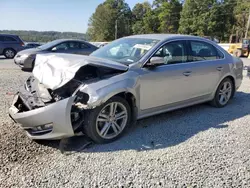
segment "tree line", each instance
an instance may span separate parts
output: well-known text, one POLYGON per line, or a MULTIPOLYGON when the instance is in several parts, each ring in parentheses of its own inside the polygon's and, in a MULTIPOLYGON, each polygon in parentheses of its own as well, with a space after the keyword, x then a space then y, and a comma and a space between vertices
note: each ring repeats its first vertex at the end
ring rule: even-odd
POLYGON ((81 33, 71 32, 66 32, 48 31, 40 31, 42 32, 37 31, 33 31, 15 30, 0 30, 0 33, 8 34, 12 34, 20 36, 20 37, 23 41, 30 42, 47 42, 52 41, 58 39, 62 39, 66 38, 73 39, 80 39, 85 40, 85 34, 81 33))
POLYGON ((200 36, 207 36, 216 37, 222 41, 228 41, 230 36, 233 34, 243 39, 246 29, 247 21, 249 16, 250 4, 250 0, 170 0, 154 0, 152 4, 148 2, 138 3, 131 9, 125 0, 107 0, 98 6, 93 14, 90 18, 87 33, 87 38, 96 41, 111 41, 117 38, 133 34, 160 33, 173 33, 188 34, 200 36))

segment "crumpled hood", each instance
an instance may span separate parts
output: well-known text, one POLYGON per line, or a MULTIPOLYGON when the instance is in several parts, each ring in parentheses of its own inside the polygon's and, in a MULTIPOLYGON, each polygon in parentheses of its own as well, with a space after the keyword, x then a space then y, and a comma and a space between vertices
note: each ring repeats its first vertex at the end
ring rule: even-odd
POLYGON ((36 79, 48 88, 54 90, 61 87, 67 83, 72 79, 73 79, 76 73, 82 66, 89 65, 93 65, 106 67, 122 71, 126 71, 128 68, 127 66, 110 60, 98 58, 92 56, 88 56, 68 54, 55 54, 50 53, 48 54, 39 54, 36 56, 35 65, 33 70, 33 74, 36 79))

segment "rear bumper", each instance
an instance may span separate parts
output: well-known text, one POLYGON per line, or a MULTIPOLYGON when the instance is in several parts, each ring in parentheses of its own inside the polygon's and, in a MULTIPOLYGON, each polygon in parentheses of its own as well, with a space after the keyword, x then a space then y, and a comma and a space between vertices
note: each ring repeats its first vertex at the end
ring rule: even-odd
POLYGON ((46 106, 35 109, 29 111, 19 112, 18 105, 24 105, 18 93, 14 98, 13 102, 9 110, 9 114, 12 119, 17 123, 19 123, 21 127, 26 131, 28 136, 32 139, 40 140, 47 139, 51 140, 64 138, 73 136, 74 134, 73 128, 71 122, 71 116, 70 118, 72 104, 75 98, 76 97, 70 97, 60 101, 50 104, 46 106), (43 128, 40 127, 45 127, 43 128))

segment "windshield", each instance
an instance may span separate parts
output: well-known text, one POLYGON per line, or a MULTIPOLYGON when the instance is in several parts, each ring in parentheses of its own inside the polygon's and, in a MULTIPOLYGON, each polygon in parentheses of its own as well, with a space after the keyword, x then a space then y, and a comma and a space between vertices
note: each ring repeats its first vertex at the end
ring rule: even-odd
POLYGON ((54 46, 58 44, 60 42, 57 40, 53 40, 55 41, 49 42, 47 43, 38 47, 40 49, 45 50, 54 46))
POLYGON ((145 55, 145 53, 149 51, 155 44, 159 42, 159 40, 150 39, 138 38, 123 38, 118 40, 117 40, 101 48, 94 52, 89 56, 91 56, 108 59, 112 60, 128 65, 138 61, 140 59, 145 55))

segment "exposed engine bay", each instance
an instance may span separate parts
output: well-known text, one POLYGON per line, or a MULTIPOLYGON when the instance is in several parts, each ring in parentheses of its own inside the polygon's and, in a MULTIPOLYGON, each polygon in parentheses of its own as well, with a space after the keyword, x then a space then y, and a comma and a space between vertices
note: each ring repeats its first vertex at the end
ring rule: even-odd
POLYGON ((125 71, 121 71, 109 68, 103 67, 98 67, 90 65, 86 65, 86 66, 80 68, 73 79, 63 86, 53 91, 51 91, 51 94, 56 101, 62 99, 62 98, 66 98, 72 95, 77 89, 80 85, 85 84, 86 84, 110 77, 123 72, 125 71))
MULTIPOLYGON (((19 95, 22 101, 23 101, 23 105, 17 106, 20 111, 25 111, 34 109, 45 106, 58 101, 69 97, 76 93, 77 89, 82 85, 98 81, 98 80, 108 78, 125 71, 121 71, 109 68, 98 66, 87 65, 80 68, 75 75, 75 77, 67 83, 61 87, 55 90, 48 89, 42 84, 33 76, 29 77, 25 83, 24 87, 21 87, 19 91, 19 95)), ((87 102, 88 98, 88 94, 78 93, 78 95, 82 95, 77 97, 77 102, 81 102, 78 100, 82 100, 82 102, 87 102)))
POLYGON ((87 65, 80 68, 76 73, 74 78, 60 88, 54 90, 48 89, 42 84, 33 76, 30 76, 25 83, 19 90, 17 102, 16 101, 15 106, 18 110, 18 112, 24 112, 44 107, 64 99, 71 97, 75 94, 75 99, 72 104, 71 111, 71 120, 72 126, 74 131, 82 125, 84 120, 84 109, 82 108, 87 102, 89 98, 88 94, 78 91, 78 88, 86 84, 87 84, 99 81, 99 80, 108 78, 118 74, 124 72, 119 70, 114 69, 100 66, 87 65))
POLYGON ((110 60, 87 56, 67 54, 39 54, 38 53, 33 71, 33 76, 30 76, 14 97, 12 104, 9 110, 10 117, 16 122, 22 125, 22 127, 32 139, 58 139, 75 135, 75 133, 82 132, 83 128, 86 124, 86 112, 94 109, 105 102, 106 88, 113 89, 113 83, 123 81, 122 75, 129 69, 129 67, 120 63, 110 60), (117 82, 114 77, 119 75, 117 82))

